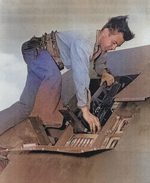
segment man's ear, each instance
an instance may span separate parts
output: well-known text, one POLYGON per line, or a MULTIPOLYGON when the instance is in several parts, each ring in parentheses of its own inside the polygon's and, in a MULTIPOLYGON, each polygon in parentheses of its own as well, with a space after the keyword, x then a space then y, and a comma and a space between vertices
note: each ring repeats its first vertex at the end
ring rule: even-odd
POLYGON ((110 34, 110 32, 108 28, 104 28, 103 31, 103 35, 106 36, 110 34))

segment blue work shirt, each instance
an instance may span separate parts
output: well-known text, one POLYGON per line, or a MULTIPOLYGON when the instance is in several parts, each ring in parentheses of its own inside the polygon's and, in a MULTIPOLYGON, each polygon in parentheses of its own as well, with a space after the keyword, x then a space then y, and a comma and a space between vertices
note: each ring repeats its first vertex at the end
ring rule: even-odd
POLYGON ((61 32, 57 32, 56 36, 58 47, 60 51, 60 56, 64 64, 67 69, 71 69, 74 82, 76 91, 77 103, 78 108, 86 106, 88 101, 89 85, 90 81, 89 72, 89 64, 90 56, 92 56, 95 42, 96 40, 96 31, 84 34, 83 32, 79 31, 65 31, 61 32))

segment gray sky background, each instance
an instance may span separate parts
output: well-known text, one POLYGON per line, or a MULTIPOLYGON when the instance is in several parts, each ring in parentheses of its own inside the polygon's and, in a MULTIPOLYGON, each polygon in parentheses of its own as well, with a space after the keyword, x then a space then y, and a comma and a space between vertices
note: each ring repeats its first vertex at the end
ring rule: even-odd
POLYGON ((103 0, 34 0, 0 0, 0 110, 4 109, 12 104, 18 100, 23 89, 26 79, 27 72, 26 69, 26 65, 23 60, 21 53, 21 47, 22 43, 30 38, 35 35, 39 36, 45 32, 49 32, 52 30, 74 30, 83 29, 85 32, 91 29, 100 29, 103 25, 109 18, 113 16, 124 15, 129 15, 129 24, 131 28, 136 35, 135 39, 130 42, 125 43, 120 49, 124 49, 134 47, 150 44, 150 0, 103 0))

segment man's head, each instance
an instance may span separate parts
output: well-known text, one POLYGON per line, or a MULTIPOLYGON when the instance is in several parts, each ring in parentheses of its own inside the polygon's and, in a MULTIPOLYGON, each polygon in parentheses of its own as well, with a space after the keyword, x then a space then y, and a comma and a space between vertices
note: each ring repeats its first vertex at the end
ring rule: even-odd
POLYGON ((128 41, 134 38, 134 34, 131 32, 128 26, 128 21, 127 23, 128 16, 116 16, 118 17, 114 17, 110 19, 109 20, 105 25, 104 25, 99 34, 98 43, 100 46, 103 52, 105 52, 109 50, 115 50, 117 46, 121 46, 125 41, 128 41))

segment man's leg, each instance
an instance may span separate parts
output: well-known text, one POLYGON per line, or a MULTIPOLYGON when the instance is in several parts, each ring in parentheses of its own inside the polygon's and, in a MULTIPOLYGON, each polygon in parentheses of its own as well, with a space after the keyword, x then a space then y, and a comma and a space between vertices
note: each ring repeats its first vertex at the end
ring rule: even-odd
POLYGON ((41 82, 40 81, 38 78, 33 78, 30 76, 32 75, 28 73, 26 85, 21 97, 20 101, 17 102, 8 108, 2 111, 0 111, 0 135, 4 132, 10 128, 14 126, 25 119, 26 118, 27 118, 30 113, 30 112, 32 109, 33 103, 35 98, 34 95, 36 95, 38 89, 41 82), (26 93, 29 93, 30 97, 24 97, 28 94, 26 93), (31 87, 29 89, 28 87, 30 83, 31 85, 31 87), (30 102, 29 103, 29 98, 31 98, 30 102), (33 84, 34 82, 34 86, 33 88, 33 84), (36 82, 36 87, 35 85, 36 82), (33 99, 32 97, 33 95, 33 99), (23 98, 25 99, 22 99, 23 98))
POLYGON ((63 118, 63 117, 58 110, 63 107, 62 101, 60 100, 61 88, 61 77, 60 73, 55 73, 54 75, 48 78, 44 79, 39 88, 34 105, 34 107, 30 115, 31 116, 37 117, 38 116, 42 120, 43 124, 50 127, 54 127, 58 128, 62 126, 63 118))
POLYGON ((39 54, 36 58, 35 53, 35 48, 29 49, 25 49, 26 43, 24 43, 23 46, 23 55, 25 60, 28 65, 28 74, 26 84, 22 94, 19 101, 14 104, 10 107, 0 112, 0 134, 1 134, 10 128, 14 126, 28 117, 33 108, 33 107, 38 90, 41 83, 45 78, 49 78, 50 77, 55 73, 60 73, 54 61, 47 51, 41 51, 40 56, 39 54))

